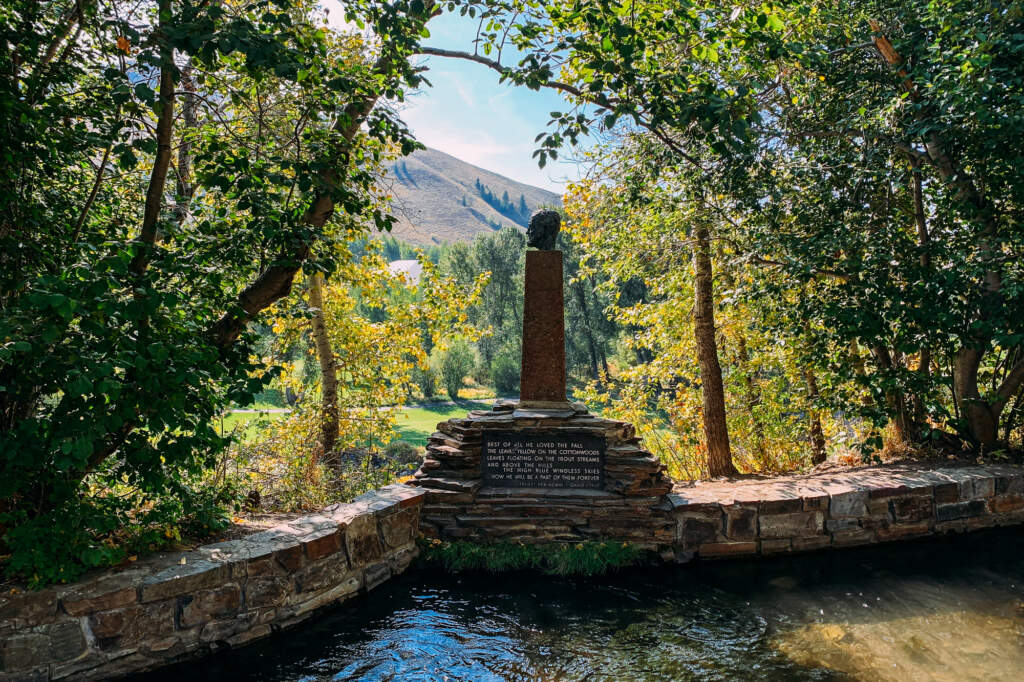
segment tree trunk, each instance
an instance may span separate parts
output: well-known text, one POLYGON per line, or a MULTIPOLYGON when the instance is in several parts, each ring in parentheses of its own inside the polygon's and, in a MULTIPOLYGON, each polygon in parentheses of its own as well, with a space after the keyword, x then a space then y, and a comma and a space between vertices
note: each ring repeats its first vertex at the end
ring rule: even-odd
POLYGON ((695 334, 701 377, 703 404, 703 425, 708 457, 708 471, 711 476, 729 476, 737 473, 731 458, 724 397, 724 390, 715 334, 713 288, 713 275, 710 251, 710 237, 708 227, 699 224, 694 231, 696 243, 694 253, 695 291, 695 334))
POLYGON ((803 371, 808 389, 809 433, 812 455, 812 464, 820 464, 826 460, 826 443, 821 423, 820 412, 814 407, 814 403, 819 397, 819 390, 813 370, 808 368, 803 371))
POLYGON ((998 439, 997 429, 998 413, 994 414, 991 406, 981 396, 977 379, 977 375, 983 353, 976 348, 964 347, 957 353, 954 369, 954 384, 962 417, 965 421, 968 434, 975 444, 985 450, 993 449, 998 439))
MULTIPOLYGON (((310 307, 313 313, 312 324, 312 331, 322 376, 321 425, 321 456, 329 460, 333 455, 339 432, 337 367, 331 342, 327 333, 323 299, 323 276, 318 272, 309 278, 308 294, 310 307)), ((315 460, 310 465, 316 465, 315 460)))
POLYGON ((158 104, 159 108, 156 129, 156 137, 157 149, 145 198, 144 213, 138 241, 140 245, 131 262, 131 271, 137 275, 143 274, 149 264, 151 247, 157 242, 159 217, 163 205, 165 185, 172 152, 172 139, 174 120, 174 106, 175 96, 173 51, 164 32, 171 13, 171 0, 160 0, 159 5, 160 26, 157 35, 161 43, 161 68, 159 82, 158 104))
POLYGON ((193 71, 191 63, 187 63, 181 70, 181 85, 184 92, 182 100, 182 132, 179 144, 176 172, 177 180, 177 195, 174 209, 175 217, 179 227, 184 223, 188 216, 192 199, 195 191, 192 175, 192 161, 190 132, 197 128, 198 124, 196 112, 197 106, 195 83, 193 77, 193 71))

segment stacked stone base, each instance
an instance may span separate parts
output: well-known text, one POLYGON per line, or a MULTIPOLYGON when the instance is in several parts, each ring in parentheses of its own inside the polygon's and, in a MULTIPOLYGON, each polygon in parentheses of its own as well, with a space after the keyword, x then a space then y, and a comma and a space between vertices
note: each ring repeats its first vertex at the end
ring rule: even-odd
POLYGON ((646 549, 657 549, 674 544, 676 533, 675 522, 666 495, 673 486, 659 460, 643 448, 632 425, 621 421, 598 418, 578 404, 570 410, 521 410, 512 402, 498 402, 492 411, 474 411, 465 418, 441 422, 429 442, 425 459, 412 484, 425 488, 426 496, 420 525, 424 535, 445 539, 536 543, 557 542, 576 543, 587 540, 627 541, 646 549), (487 430, 545 435, 579 434, 603 437, 606 443, 602 490, 496 487, 485 486, 482 475, 482 439, 487 430))

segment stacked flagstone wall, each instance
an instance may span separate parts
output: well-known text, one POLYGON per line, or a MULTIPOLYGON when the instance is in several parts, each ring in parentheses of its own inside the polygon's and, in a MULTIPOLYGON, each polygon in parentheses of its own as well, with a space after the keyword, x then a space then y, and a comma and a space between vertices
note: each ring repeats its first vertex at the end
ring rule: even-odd
POLYGON ((318 609, 364 593, 405 570, 417 553, 416 541, 423 492, 395 484, 363 496, 350 504, 342 504, 242 539, 204 546, 194 551, 150 557, 121 572, 108 571, 69 586, 57 586, 42 591, 0 595, 0 680, 100 680, 152 668, 224 647, 238 646, 306 620, 318 609))
MULTIPOLYGON (((224 648, 240 646, 306 620, 319 609, 364 593, 404 570, 417 553, 415 541, 421 525, 431 535, 452 539, 576 542, 581 538, 624 538, 680 563, 697 558, 760 556, 871 544, 1024 523, 1024 468, 1017 466, 931 467, 916 465, 872 467, 781 478, 677 484, 667 494, 644 454, 621 454, 640 487, 620 491, 485 489, 471 476, 438 477, 434 481, 449 482, 461 501, 453 502, 443 489, 395 485, 243 539, 204 546, 194 551, 148 558, 123 571, 106 571, 73 585, 0 596, 0 680, 110 679, 224 648)), ((618 446, 637 446, 627 428, 617 437, 611 431, 624 426, 595 420, 590 426, 607 430, 610 463, 618 446)), ((475 425, 464 426, 456 452, 471 453, 475 425)))
POLYGON ((471 411, 466 418, 442 421, 428 443, 426 455, 413 483, 427 491, 421 526, 424 535, 445 539, 527 542, 578 542, 590 540, 622 540, 650 550, 672 546, 677 532, 665 495, 672 489, 672 482, 665 474, 665 467, 656 457, 644 449, 631 423, 590 415, 581 404, 564 411, 536 411, 516 409, 516 403, 500 401, 490 410, 471 411), (603 489, 507 487, 485 487, 482 466, 483 438, 489 432, 534 434, 547 438, 565 438, 576 434, 604 438, 603 489))
POLYGON ((681 562, 698 557, 764 555, 863 545, 999 526, 1024 523, 1024 469, 1018 466, 930 467, 923 465, 892 465, 763 480, 693 483, 678 486, 668 497, 676 523, 675 557, 681 562))

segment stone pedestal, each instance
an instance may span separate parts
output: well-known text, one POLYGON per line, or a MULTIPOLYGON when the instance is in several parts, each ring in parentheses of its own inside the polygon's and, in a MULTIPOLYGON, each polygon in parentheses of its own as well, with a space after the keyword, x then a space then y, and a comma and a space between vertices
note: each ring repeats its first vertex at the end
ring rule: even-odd
POLYGON ((591 416, 581 404, 567 404, 566 410, 532 410, 512 401, 499 401, 491 411, 472 411, 464 418, 442 422, 430 439, 424 461, 411 484, 424 488, 427 493, 421 520, 421 531, 429 537, 534 543, 597 540, 627 541, 645 549, 657 549, 675 542, 675 523, 666 497, 673 487, 659 460, 643 448, 630 423, 591 416), (514 482, 484 485, 484 443, 512 437, 508 434, 520 434, 522 438, 557 443, 578 441, 603 442, 600 487, 589 487, 596 479, 592 476, 577 481, 567 468, 558 476, 546 475, 536 480, 548 487, 530 487, 514 482))
POLYGON ((562 251, 527 251, 525 260, 524 299, 520 401, 522 408, 573 410, 566 396, 566 370, 564 324, 563 265, 562 251))

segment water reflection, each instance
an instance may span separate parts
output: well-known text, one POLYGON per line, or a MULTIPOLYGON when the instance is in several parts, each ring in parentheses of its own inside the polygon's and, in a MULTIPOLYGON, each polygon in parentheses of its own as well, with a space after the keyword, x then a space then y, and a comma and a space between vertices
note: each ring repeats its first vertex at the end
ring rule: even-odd
POLYGON ((551 579, 526 574, 452 577, 433 573, 411 573, 310 625, 280 635, 267 642, 152 675, 146 679, 233 680, 689 680, 759 679, 764 680, 886 679, 1017 680, 1024 676, 1024 532, 1007 530, 948 540, 757 562, 710 563, 674 569, 638 570, 603 579, 551 579))

